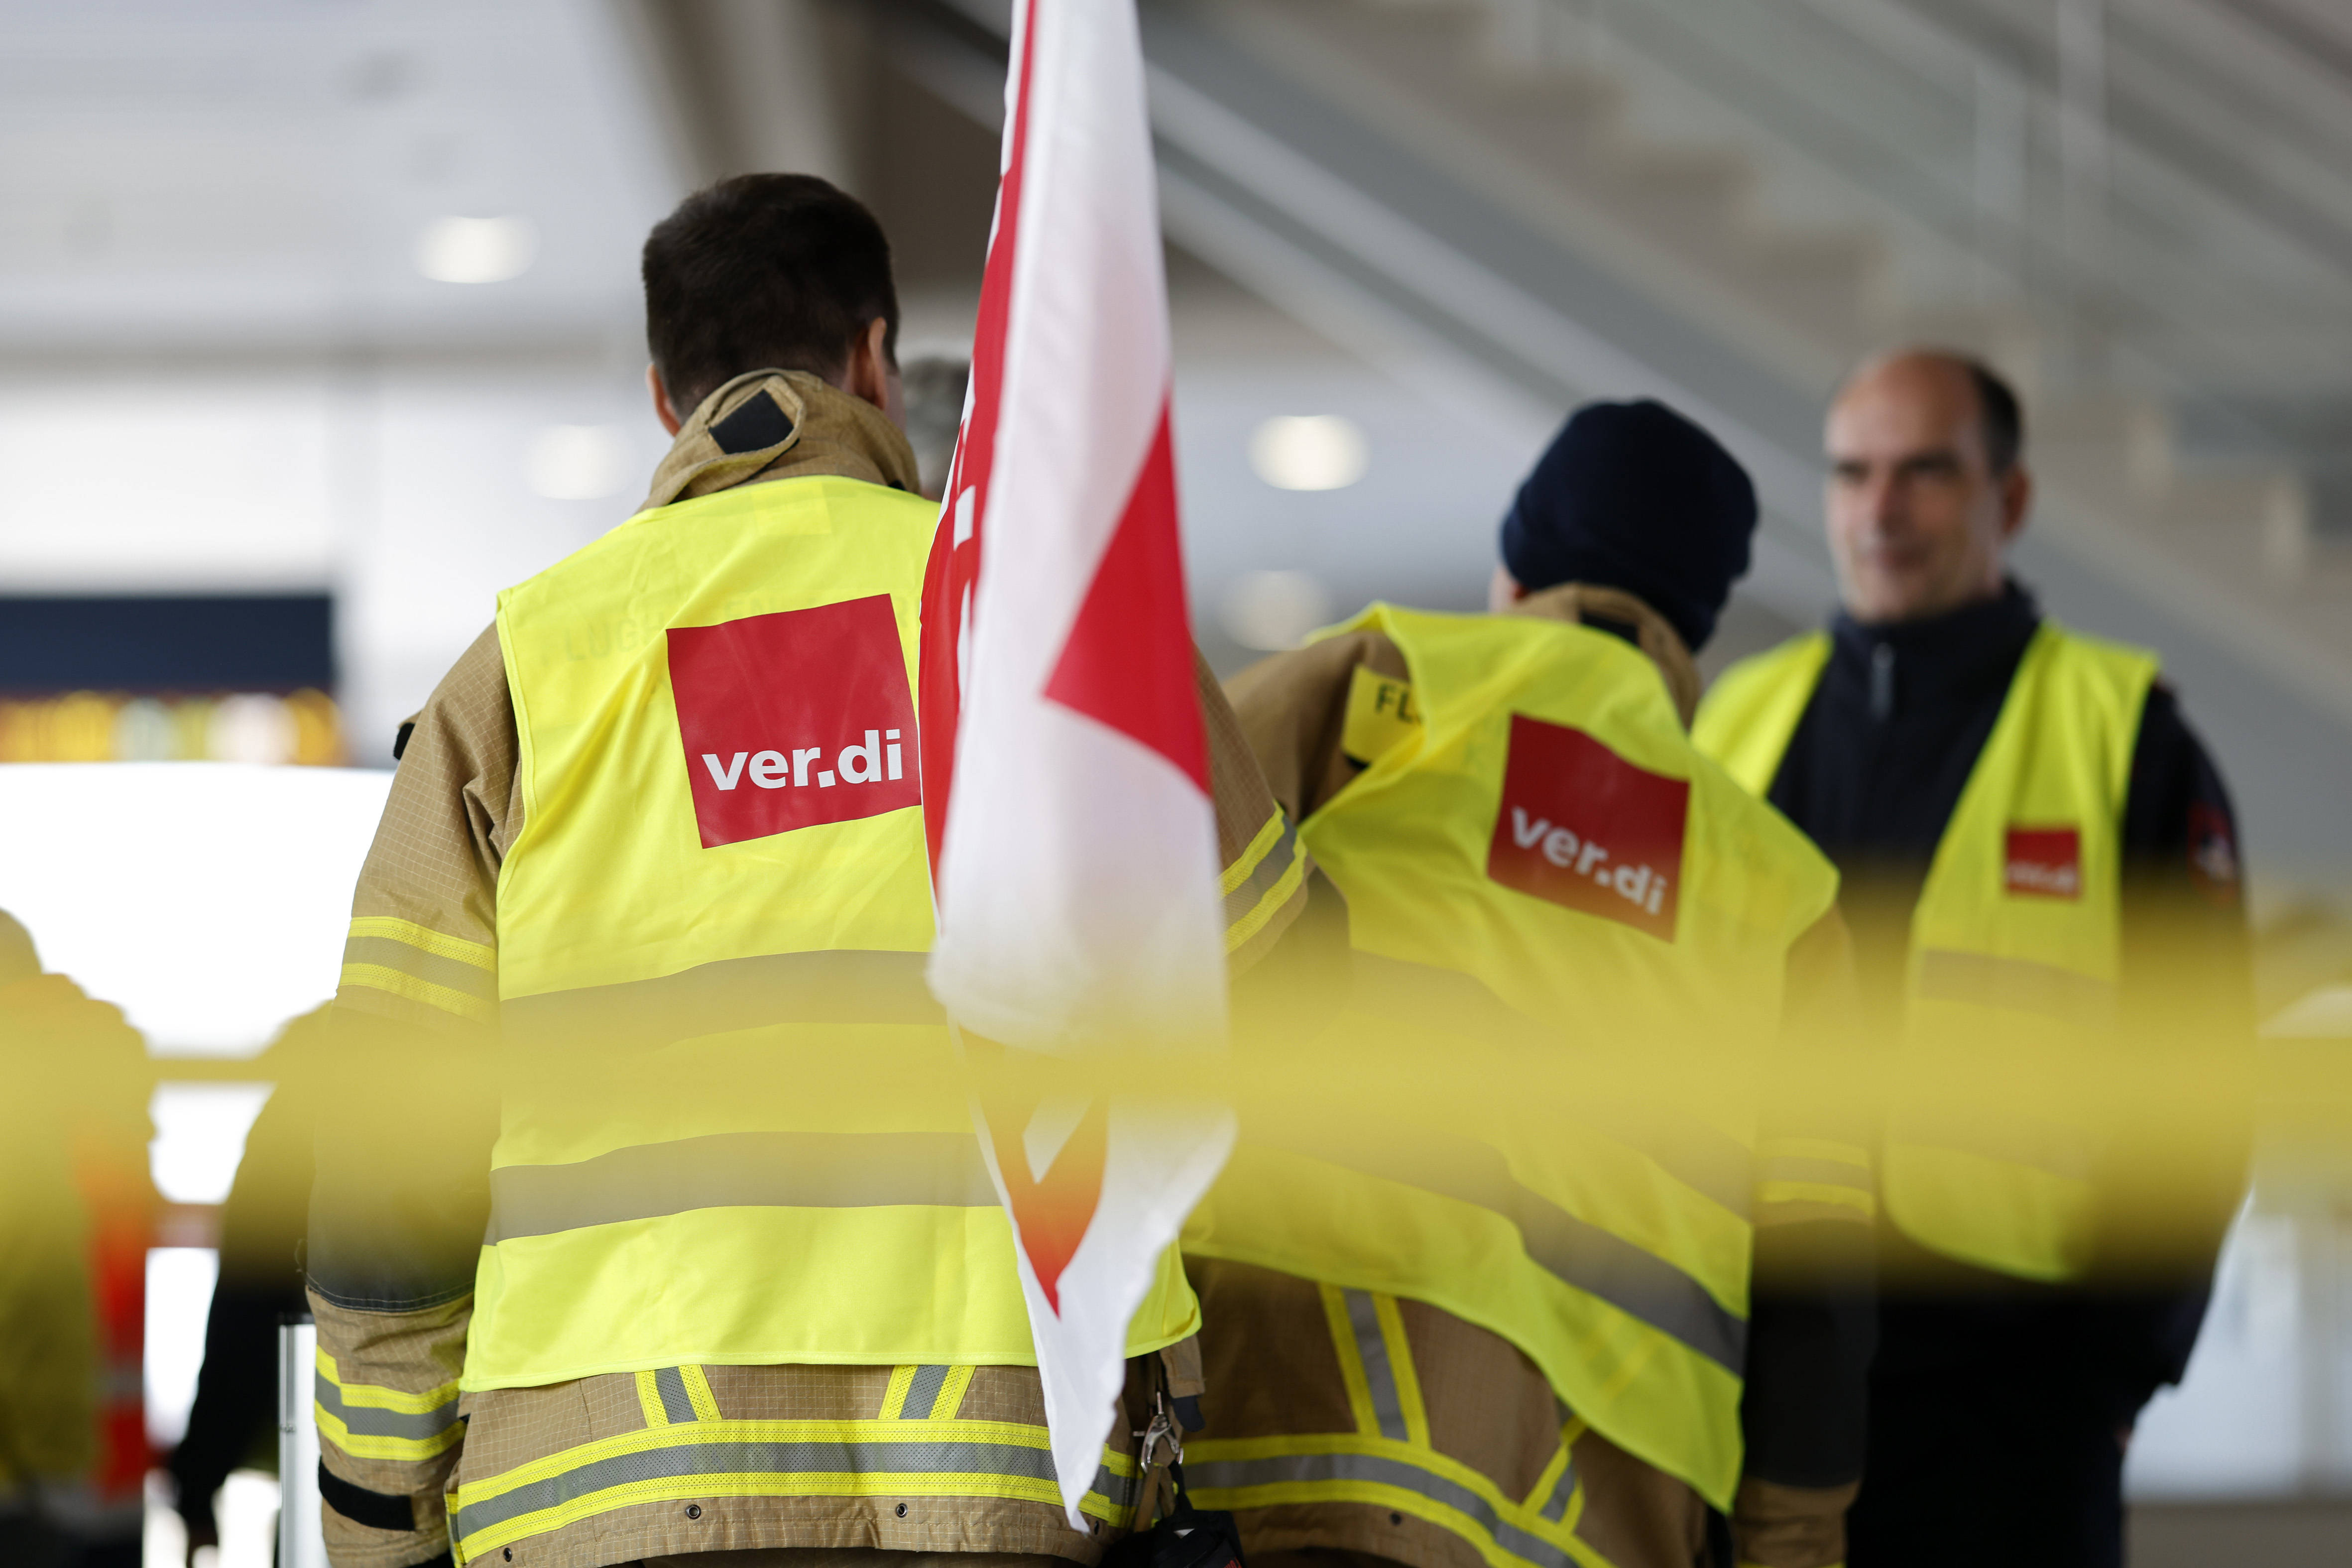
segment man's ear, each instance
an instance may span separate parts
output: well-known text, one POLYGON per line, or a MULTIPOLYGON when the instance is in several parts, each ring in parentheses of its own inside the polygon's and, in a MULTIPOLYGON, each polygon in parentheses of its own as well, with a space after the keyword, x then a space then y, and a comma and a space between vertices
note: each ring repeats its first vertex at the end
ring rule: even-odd
POLYGON ((1506 565, 1498 563, 1490 580, 1487 595, 1489 612, 1496 614, 1504 613, 1527 595, 1527 591, 1517 581, 1506 565))
POLYGON ((861 336, 853 343, 841 388, 878 409, 897 423, 899 419, 895 394, 898 373, 886 347, 888 325, 885 318, 877 317, 869 321, 861 336))
POLYGON ((2004 543, 2013 542, 2025 526, 2033 497, 2033 483, 2029 472, 2021 463, 2013 466, 2000 482, 2001 509, 2001 539, 2004 543))
POLYGON ((657 365, 649 363, 646 372, 646 383, 656 417, 667 435, 675 437, 685 423, 674 407, 657 365))

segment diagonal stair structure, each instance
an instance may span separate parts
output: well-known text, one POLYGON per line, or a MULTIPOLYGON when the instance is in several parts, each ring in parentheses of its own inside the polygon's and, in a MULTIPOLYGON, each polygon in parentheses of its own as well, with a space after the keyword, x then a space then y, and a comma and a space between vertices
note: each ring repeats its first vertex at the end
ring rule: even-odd
MULTIPOLYGON (((2146 0, 2103 16, 2099 5, 2038 0, 1143 0, 1165 222, 1170 237, 1297 318, 1412 383, 1538 437, 1576 400, 1658 395, 1709 424, 1754 472, 1769 516, 1749 594, 1790 626, 1817 619, 1832 592, 1819 527, 1821 409, 1843 372, 1871 349, 1921 339, 1983 352, 2025 391, 2040 503, 2021 565, 2057 614, 2091 630, 2154 645, 2232 775, 2258 868, 2282 880, 2352 878, 2352 824, 2322 781, 2352 779, 2352 537, 2315 505, 2329 454, 2263 428, 2262 410, 2352 400, 2352 174, 2326 169, 2326 148, 2352 145, 2352 65, 2337 79, 2252 13, 2303 15, 2303 0, 2146 0)), ((980 118, 996 111, 985 45, 1003 33, 1002 0, 908 0, 910 70, 980 118)))

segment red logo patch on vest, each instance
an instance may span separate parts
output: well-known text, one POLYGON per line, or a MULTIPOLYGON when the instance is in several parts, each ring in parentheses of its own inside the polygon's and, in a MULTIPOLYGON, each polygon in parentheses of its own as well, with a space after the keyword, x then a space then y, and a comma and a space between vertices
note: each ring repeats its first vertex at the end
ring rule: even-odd
POLYGON ((2074 827, 2030 828, 2012 826, 2007 829, 2003 882, 2009 894, 2078 900, 2082 885, 2079 831, 2074 827))
POLYGON ((824 824, 864 818, 921 804, 916 767, 915 717, 902 647, 888 595, 667 631, 669 671, 701 842, 709 848, 824 824))
POLYGON ((1589 914, 1618 921, 1670 942, 1675 940, 1689 786, 1687 782, 1641 769, 1582 731, 1514 714, 1497 822, 1490 845, 1487 875, 1505 887, 1589 914))

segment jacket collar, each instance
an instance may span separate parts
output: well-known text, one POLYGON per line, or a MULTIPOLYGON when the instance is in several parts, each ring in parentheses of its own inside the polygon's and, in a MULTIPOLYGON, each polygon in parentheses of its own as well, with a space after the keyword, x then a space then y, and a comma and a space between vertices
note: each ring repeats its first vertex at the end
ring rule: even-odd
POLYGON ((1578 623, 1620 637, 1640 649, 1658 668, 1685 731, 1689 727, 1697 706, 1702 683, 1692 658, 1672 624, 1638 597, 1622 590, 1570 582, 1528 595, 1513 605, 1507 613, 1578 623))
POLYGON ((1872 714, 1880 721, 2005 692, 2042 617, 2032 595, 2011 578, 1998 596, 1924 620, 1865 625, 1841 610, 1832 621, 1832 654, 1825 679, 1866 693, 1872 714))
POLYGON ((834 475, 919 493, 916 461, 905 434, 880 411, 807 372, 765 369, 736 376, 706 397, 678 432, 667 455, 657 468, 643 510, 713 493, 749 482, 834 475))

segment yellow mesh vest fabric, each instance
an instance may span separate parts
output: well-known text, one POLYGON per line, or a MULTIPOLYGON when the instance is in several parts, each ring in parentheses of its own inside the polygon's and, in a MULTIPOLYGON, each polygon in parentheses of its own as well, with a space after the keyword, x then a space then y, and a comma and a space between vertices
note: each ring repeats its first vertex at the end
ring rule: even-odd
MULTIPOLYGON (((1889 1217, 1916 1242, 1954 1258, 2021 1278, 2056 1281, 2080 1277, 2090 1258, 2100 1133, 2083 1106, 2082 1070, 2113 1043, 2120 935, 2120 827, 2141 710, 2158 666, 2153 654, 2079 636, 2045 620, 2028 645, 1999 716, 1938 844, 1912 920, 1902 1069, 1888 1118, 1882 1191, 1889 1217)), ((1827 639, 1815 633, 1727 670, 1702 706, 1694 738, 1759 794, 1769 789, 1827 658, 1827 639)))
MULTIPOLYGON (((920 973, 934 928, 919 804, 892 809, 765 834, 740 826, 743 811, 824 807, 864 772, 903 784, 917 753, 912 728, 878 719, 809 747, 698 754, 673 675, 680 628, 819 627, 807 661, 736 670, 722 657, 706 681, 826 683, 840 607, 856 605, 901 662, 909 719, 921 579, 937 513, 929 502, 878 486, 830 476, 747 485, 646 512, 499 598, 499 626, 521 742, 525 827, 503 863, 498 892, 499 984, 508 1077, 464 1386, 529 1387, 582 1376, 697 1363, 1034 1364, 1008 1226, 980 1159, 957 1060, 920 973)), ((1177 1341, 1196 1327, 1197 1310, 1172 1253, 1132 1325, 1134 1354, 1177 1341)))

